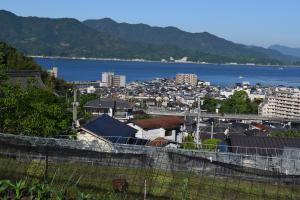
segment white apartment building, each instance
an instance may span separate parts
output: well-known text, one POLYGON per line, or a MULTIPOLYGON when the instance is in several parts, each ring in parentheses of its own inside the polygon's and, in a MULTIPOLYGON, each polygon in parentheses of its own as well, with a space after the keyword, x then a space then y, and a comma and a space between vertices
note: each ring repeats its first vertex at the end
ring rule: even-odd
POLYGON ((300 117, 300 92, 299 90, 291 89, 277 89, 274 95, 267 98, 265 102, 263 102, 260 106, 260 114, 263 116, 272 117, 291 118, 295 118, 300 117))
POLYGON ((176 83, 179 84, 187 84, 191 85, 196 86, 198 81, 197 76, 196 74, 186 74, 178 73, 180 74, 176 74, 176 83))
POLYGON ((122 75, 116 75, 112 72, 104 72, 103 71, 102 76, 101 86, 110 87, 125 87, 126 85, 126 76, 122 75))
POLYGON ((103 86, 110 87, 112 84, 112 78, 114 75, 114 73, 112 72, 103 72, 102 75, 102 81, 101 81, 103 86))
POLYGON ((122 75, 114 75, 112 78, 112 86, 115 87, 125 87, 126 85, 126 76, 122 75))

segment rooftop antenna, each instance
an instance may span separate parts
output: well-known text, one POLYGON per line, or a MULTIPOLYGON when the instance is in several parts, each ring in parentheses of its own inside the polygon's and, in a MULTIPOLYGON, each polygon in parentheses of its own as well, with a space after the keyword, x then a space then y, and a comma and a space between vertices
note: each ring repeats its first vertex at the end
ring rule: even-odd
POLYGON ((75 88, 74 91, 74 98, 72 103, 73 107, 73 127, 76 128, 77 126, 77 107, 79 106, 79 102, 77 102, 77 88, 75 88))

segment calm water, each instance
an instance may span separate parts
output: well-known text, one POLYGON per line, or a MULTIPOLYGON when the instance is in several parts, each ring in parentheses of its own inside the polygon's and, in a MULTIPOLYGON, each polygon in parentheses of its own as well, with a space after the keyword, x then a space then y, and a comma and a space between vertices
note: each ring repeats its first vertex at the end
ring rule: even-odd
POLYGON ((48 69, 54 66, 58 67, 59 76, 68 81, 76 81, 101 80, 101 73, 107 71, 111 71, 117 74, 126 75, 127 77, 127 83, 136 80, 150 80, 157 77, 175 77, 176 73, 193 73, 197 74, 199 79, 210 82, 214 85, 223 86, 233 85, 235 83, 245 81, 249 81, 251 84, 260 83, 264 85, 282 85, 298 87, 300 86, 300 67, 281 67, 259 66, 227 65, 203 64, 186 64, 170 63, 148 62, 107 61, 76 60, 66 59, 55 59, 37 58, 36 61, 46 69, 48 69))

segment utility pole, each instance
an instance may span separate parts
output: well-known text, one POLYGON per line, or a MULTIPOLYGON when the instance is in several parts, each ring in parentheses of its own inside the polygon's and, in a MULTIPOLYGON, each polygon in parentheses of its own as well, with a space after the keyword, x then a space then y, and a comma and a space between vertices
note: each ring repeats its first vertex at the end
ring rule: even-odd
POLYGON ((79 106, 79 102, 77 102, 77 89, 74 89, 74 98, 72 103, 73 107, 73 127, 76 128, 77 126, 77 107, 79 106))
POLYGON ((200 131, 200 122, 201 118, 200 120, 201 114, 201 104, 200 97, 198 97, 198 109, 197 120, 197 124, 195 137, 197 146, 198 149, 199 147, 200 146, 201 146, 200 131))
POLYGON ((211 126, 211 140, 213 137, 214 125, 214 121, 212 121, 211 126))

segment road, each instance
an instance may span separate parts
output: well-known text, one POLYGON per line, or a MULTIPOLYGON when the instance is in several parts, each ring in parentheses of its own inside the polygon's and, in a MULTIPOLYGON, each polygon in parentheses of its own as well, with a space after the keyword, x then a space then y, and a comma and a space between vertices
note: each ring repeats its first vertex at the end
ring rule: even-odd
MULTIPOLYGON (((219 114, 202 112, 201 114, 201 118, 210 118, 219 119, 238 120, 253 120, 270 121, 289 122, 300 122, 300 118, 287 118, 273 117, 269 117, 258 115, 250 114, 252 115, 240 114, 219 114)), ((150 108, 152 109, 145 110, 147 114, 156 115, 162 115, 181 116, 188 116, 197 117, 197 112, 189 111, 175 111, 158 108, 150 108)))

